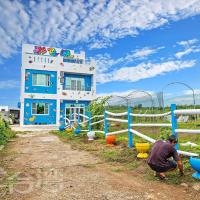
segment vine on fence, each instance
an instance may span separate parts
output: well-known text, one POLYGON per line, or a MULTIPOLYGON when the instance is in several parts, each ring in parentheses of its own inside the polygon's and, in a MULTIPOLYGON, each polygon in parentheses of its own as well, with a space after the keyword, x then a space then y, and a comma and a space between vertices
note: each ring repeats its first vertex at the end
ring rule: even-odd
MULTIPOLYGON (((107 101, 110 97, 109 96, 107 97, 100 97, 95 100, 91 102, 88 108, 88 111, 91 112, 91 116, 99 115, 103 115, 101 114, 104 113, 105 107, 105 105, 107 101)), ((99 129, 102 125, 103 124, 98 124, 94 125, 94 127, 95 129, 99 129)), ((99 121, 99 118, 94 118, 92 122, 94 122, 99 121)))

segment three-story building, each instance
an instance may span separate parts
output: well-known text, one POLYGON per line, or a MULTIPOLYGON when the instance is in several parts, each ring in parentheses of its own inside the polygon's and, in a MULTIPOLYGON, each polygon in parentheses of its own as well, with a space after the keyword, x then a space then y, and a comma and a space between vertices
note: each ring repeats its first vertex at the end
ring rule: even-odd
POLYGON ((70 113, 75 121, 79 112, 84 114, 87 106, 96 96, 96 76, 95 63, 94 61, 86 62, 85 56, 85 52, 76 53, 72 50, 62 49, 50 47, 30 45, 31 44, 24 44, 22 48, 21 84, 20 113, 20 126, 33 125, 44 125, 59 126, 63 124, 67 124, 66 118, 69 118, 70 113))

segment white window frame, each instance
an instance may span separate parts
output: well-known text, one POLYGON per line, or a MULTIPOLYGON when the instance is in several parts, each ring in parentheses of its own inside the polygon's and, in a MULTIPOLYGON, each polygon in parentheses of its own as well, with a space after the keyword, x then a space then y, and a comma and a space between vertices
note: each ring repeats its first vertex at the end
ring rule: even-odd
POLYGON ((49 107, 49 103, 37 102, 33 102, 32 105, 31 110, 31 114, 34 115, 40 115, 44 116, 45 115, 49 115, 49 107), (47 104, 48 106, 48 113, 40 114, 36 114, 38 113, 34 114, 33 111, 33 104, 36 104, 36 113, 37 111, 37 104, 44 104, 44 113, 45 111, 45 104, 47 104))
MULTIPOLYGON (((33 73, 32 76, 32 86, 37 86, 46 87, 50 87, 50 74, 37 73, 33 73), (38 77, 36 76, 39 75, 43 75, 48 76, 47 85, 44 85, 34 84, 34 76, 38 77)), ((36 77, 36 79, 37 79, 37 78, 36 77)), ((37 82, 37 81, 36 80, 36 82, 37 82)))
MULTIPOLYGON (((70 115, 71 112, 72 114, 75 113, 77 113, 76 114, 72 115, 72 119, 71 120, 72 122, 76 122, 78 121, 78 117, 79 116, 75 115, 79 113, 77 112, 80 112, 80 109, 83 109, 83 115, 85 115, 86 109, 85 105, 83 104, 79 104, 75 105, 72 106, 70 105, 65 105, 65 111, 64 116, 68 118, 70 118, 70 116, 67 116, 66 115, 66 111, 68 108, 69 114, 70 115)), ((65 122, 66 126, 68 123, 68 122, 66 119, 65 122)), ((87 118, 83 117, 83 121, 87 120, 85 119, 87 118)))
POLYGON ((70 85, 68 86, 70 86, 70 90, 77 91, 85 91, 85 79, 83 78, 67 77, 65 77, 65 89, 67 85, 66 86, 67 81, 70 85), (81 88, 80 89, 82 90, 78 90, 78 83, 77 85, 78 81, 82 82, 81 83, 81 88), (72 89, 72 81, 75 81, 75 89, 72 89), (81 89, 84 88, 84 90, 81 89), (68 78, 68 82, 67 80, 68 78))

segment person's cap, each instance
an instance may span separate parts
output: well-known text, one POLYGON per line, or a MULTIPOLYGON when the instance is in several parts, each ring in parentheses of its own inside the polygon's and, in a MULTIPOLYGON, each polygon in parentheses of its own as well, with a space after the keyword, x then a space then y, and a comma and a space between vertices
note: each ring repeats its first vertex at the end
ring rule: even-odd
POLYGON ((175 135, 170 135, 168 138, 169 141, 171 142, 175 141, 173 142, 178 143, 178 140, 175 135))

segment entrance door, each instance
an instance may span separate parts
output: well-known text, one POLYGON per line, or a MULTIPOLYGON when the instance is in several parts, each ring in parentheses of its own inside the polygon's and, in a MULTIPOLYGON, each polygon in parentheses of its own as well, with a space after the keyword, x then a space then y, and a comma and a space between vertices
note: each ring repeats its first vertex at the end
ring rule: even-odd
MULTIPOLYGON (((66 118, 70 119, 70 115, 72 116, 72 120, 71 118, 72 123, 75 122, 79 121, 78 120, 78 114, 80 111, 80 114, 85 114, 85 108, 83 107, 66 107, 66 112, 65 110, 66 118)), ((67 119, 66 120, 66 125, 70 124, 69 123, 67 119)), ((82 120, 82 117, 81 118, 82 120)))

